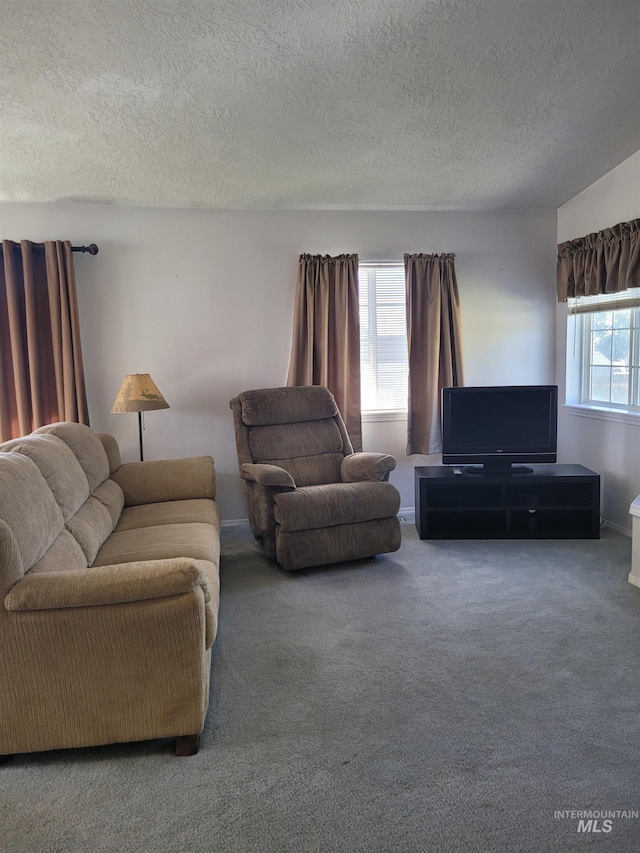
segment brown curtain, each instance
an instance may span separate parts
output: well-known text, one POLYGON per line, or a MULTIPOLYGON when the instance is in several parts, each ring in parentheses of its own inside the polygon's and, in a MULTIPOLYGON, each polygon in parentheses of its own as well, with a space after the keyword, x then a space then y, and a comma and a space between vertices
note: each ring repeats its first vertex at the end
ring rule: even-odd
POLYGON ((407 301, 407 332, 409 376, 407 454, 433 454, 441 451, 441 392, 444 387, 463 385, 459 300, 453 254, 431 255, 404 255, 407 301))
POLYGON ((362 450, 360 384, 360 341, 358 279, 358 258, 357 254, 334 256, 300 255, 295 303, 291 355, 287 385, 324 385, 333 393, 355 450, 362 450))
POLYGON ((3 241, 0 275, 0 441, 27 434, 37 427, 50 422, 69 420, 89 424, 81 349, 73 257, 70 242, 46 241, 43 251, 29 241, 3 241))
POLYGON ((599 295, 618 292, 640 286, 640 219, 636 219, 558 245, 557 262, 557 302, 565 302, 569 298, 599 295))

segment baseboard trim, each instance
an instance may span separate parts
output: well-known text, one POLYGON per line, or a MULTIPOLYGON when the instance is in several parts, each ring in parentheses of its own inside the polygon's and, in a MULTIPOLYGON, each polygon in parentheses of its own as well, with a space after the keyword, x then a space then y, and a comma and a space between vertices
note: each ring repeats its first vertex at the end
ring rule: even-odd
POLYGON ((403 523, 415 523, 415 507, 401 507, 398 513, 398 516, 402 524, 403 523))
POLYGON ((626 528, 611 521, 605 520, 604 526, 613 530, 629 538, 632 536, 632 532, 630 528, 626 528))
POLYGON ((640 588, 640 577, 632 574, 631 572, 628 576, 628 582, 633 585, 639 588, 640 588))
POLYGON ((222 528, 226 528, 242 526, 248 526, 249 524, 248 518, 240 518, 242 519, 222 520, 221 525, 222 528))
MULTIPOLYGON (((401 507, 398 513, 401 523, 415 523, 415 512, 414 507, 409 507, 403 508, 401 507)), ((222 528, 229 528, 241 526, 248 526, 249 524, 248 518, 241 518, 239 519, 224 520, 220 523, 222 528)))

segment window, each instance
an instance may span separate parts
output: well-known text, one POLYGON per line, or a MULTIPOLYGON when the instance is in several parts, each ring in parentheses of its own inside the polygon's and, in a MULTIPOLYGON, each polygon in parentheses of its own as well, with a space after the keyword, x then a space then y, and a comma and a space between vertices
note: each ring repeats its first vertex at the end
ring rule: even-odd
POLYGON ((567 401, 571 403, 571 360, 577 363, 578 373, 574 370, 574 401, 587 406, 600 407, 640 414, 640 287, 615 294, 577 299, 574 306, 570 306, 569 331, 569 346, 573 346, 573 357, 568 357, 567 389, 568 393, 567 401))
POLYGON ((404 264, 359 264, 359 286, 361 353, 361 401, 363 411, 388 411, 407 412, 408 385, 407 381, 408 371, 406 325, 406 305, 404 264))

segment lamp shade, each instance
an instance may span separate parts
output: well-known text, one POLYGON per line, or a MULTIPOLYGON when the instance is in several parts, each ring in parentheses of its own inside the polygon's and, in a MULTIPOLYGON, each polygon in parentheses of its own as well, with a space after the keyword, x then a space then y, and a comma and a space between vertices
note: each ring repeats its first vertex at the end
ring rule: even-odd
POLYGON ((169 405, 153 381, 149 374, 130 374, 125 377, 110 413, 122 413, 139 412, 169 408, 169 405))

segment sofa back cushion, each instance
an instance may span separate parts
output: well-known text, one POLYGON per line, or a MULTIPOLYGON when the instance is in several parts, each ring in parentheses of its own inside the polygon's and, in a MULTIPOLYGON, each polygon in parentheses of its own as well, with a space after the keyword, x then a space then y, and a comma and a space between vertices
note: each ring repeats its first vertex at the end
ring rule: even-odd
MULTIPOLYGON (((118 522, 124 503, 122 488, 108 478, 110 467, 109 459, 103 443, 89 427, 73 423, 57 423, 41 427, 30 435, 0 445, 0 458, 16 455, 31 462, 39 473, 42 486, 59 508, 62 524, 46 533, 46 548, 38 547, 27 552, 20 547, 20 539, 14 550, 21 555, 19 573, 81 568, 91 565, 99 549, 118 522)), ((30 502, 28 490, 23 490, 20 500, 22 507, 21 518, 33 533, 34 542, 38 542, 42 532, 42 513, 38 506, 30 502)), ((12 531, 16 520, 12 516, 8 526, 12 531)))
POLYGON ((103 445, 108 459, 110 475, 115 473, 122 465, 119 447, 115 438, 112 436, 106 433, 97 432, 96 434, 103 445))
MULTIPOLYGON (((11 527, 0 517, 0 600, 4 597, 5 593, 23 576, 22 561, 18 551, 17 544, 11 527)), ((0 606, 0 615, 2 610, 0 606)))
POLYGON ((9 532, 4 535, 11 540, 7 553, 11 553, 12 565, 0 566, 0 586, 4 586, 8 574, 13 578, 19 577, 41 559, 63 530, 64 522, 61 510, 56 501, 52 492, 35 462, 22 454, 9 451, 0 453, 0 518, 4 521, 9 532))
POLYGON ((122 488, 114 480, 108 479, 101 484, 93 493, 91 497, 96 499, 105 507, 111 518, 112 524, 111 529, 115 527, 119 520, 125 503, 125 497, 122 488))
POLYGON ((54 435, 42 434, 15 439, 0 446, 0 450, 16 452, 29 458, 35 463, 43 476, 61 510, 64 521, 68 522, 89 497, 89 486, 87 478, 76 456, 63 440, 54 435))
POLYGON ((100 548, 113 530, 122 510, 124 503, 124 495, 119 486, 111 480, 106 480, 87 500, 74 516, 68 522, 66 526, 80 546, 86 558, 88 565, 92 564, 100 548))
POLYGON ((91 493, 110 476, 109 461, 102 442, 90 427, 80 424, 69 422, 62 422, 41 427, 33 432, 37 435, 41 434, 54 435, 61 439, 74 454, 86 476, 91 493))
POLYGON ((79 543, 67 529, 63 529, 61 533, 39 560, 28 570, 28 575, 42 572, 53 572, 87 568, 88 561, 79 543))

